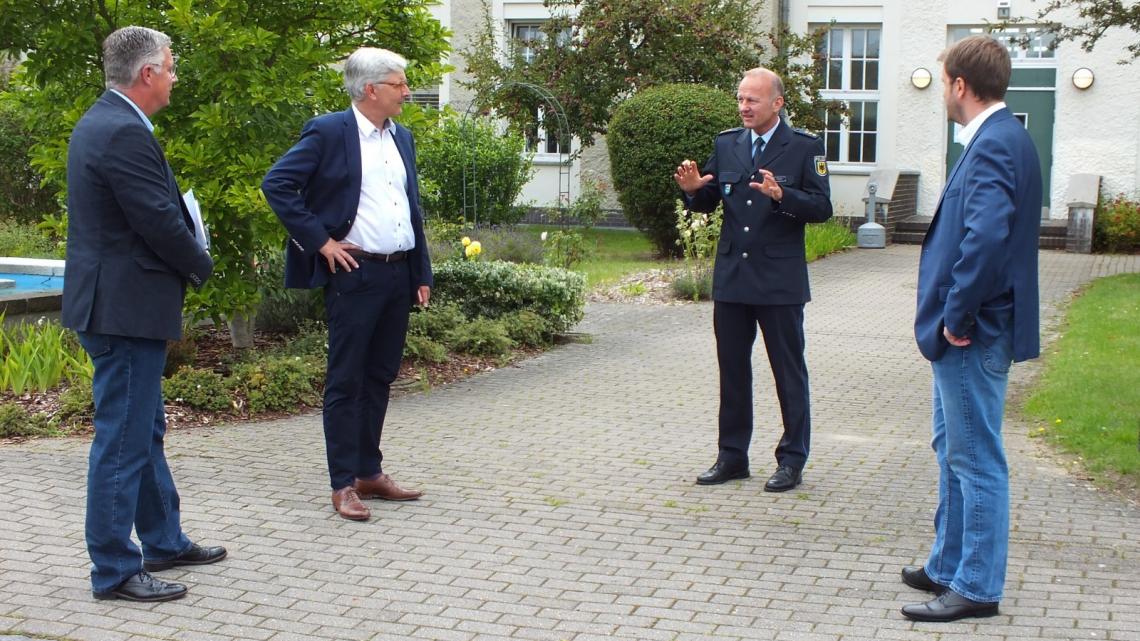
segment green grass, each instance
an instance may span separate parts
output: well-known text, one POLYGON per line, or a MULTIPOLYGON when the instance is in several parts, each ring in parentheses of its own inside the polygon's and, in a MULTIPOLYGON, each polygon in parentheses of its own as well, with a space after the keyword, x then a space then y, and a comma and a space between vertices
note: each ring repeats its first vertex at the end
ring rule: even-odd
POLYGON ((846 226, 833 218, 821 224, 811 224, 806 226, 805 242, 806 258, 808 263, 856 244, 856 236, 846 226))
MULTIPOLYGON (((572 230, 582 232, 587 240, 592 251, 591 257, 574 268, 586 275, 588 287, 617 281, 628 274, 669 265, 675 262, 656 258, 655 250, 652 244, 642 233, 632 230, 600 228, 593 228, 588 230, 572 227, 572 230)), ((561 229, 557 226, 543 225, 526 226, 537 236, 540 232, 561 229)))
POLYGON ((1140 429, 1140 274, 1125 274, 1097 280, 1073 302, 1068 310, 1062 337, 1046 353, 1044 371, 1025 402, 1024 412, 1033 422, 1030 435, 1044 437, 1064 451, 1077 456, 1087 471, 1097 476, 1105 475, 1118 478, 1135 487, 1140 485, 1140 452, 1138 444, 1140 429))

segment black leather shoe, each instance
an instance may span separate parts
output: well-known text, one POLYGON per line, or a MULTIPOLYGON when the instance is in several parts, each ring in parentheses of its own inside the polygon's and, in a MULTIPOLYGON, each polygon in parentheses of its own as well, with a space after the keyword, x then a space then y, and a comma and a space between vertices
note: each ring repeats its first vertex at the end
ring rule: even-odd
POLYGON ((946 591, 946 587, 936 583, 931 580, 923 567, 908 567, 903 568, 901 572, 901 576, 903 583, 912 588, 929 592, 939 595, 946 591))
POLYGON ((911 620, 928 622, 948 622, 966 618, 977 618, 990 617, 998 615, 998 603, 977 602, 958 594, 952 590, 947 589, 935 599, 925 603, 907 605, 902 607, 901 611, 904 616, 911 620))
POLYGON ((147 572, 155 572, 169 569, 176 566, 189 565, 202 565, 215 563, 223 559, 228 555, 225 548, 220 546, 210 547, 203 547, 193 543, 189 550, 171 559, 158 561, 150 560, 144 560, 143 567, 147 572))
POLYGON ((802 482, 802 471, 791 467, 781 465, 765 484, 764 490, 768 492, 784 492, 792 489, 802 482))
POLYGON ((697 476, 696 484, 701 485, 709 485, 722 484, 731 480, 746 479, 750 477, 750 473, 746 464, 744 465, 729 465, 718 460, 711 468, 697 476))
POLYGON ((119 599, 141 602, 157 602, 174 600, 185 596, 188 590, 186 586, 182 584, 165 582, 151 576, 148 572, 144 570, 126 580, 117 587, 107 592, 93 592, 93 597, 100 600, 119 599))

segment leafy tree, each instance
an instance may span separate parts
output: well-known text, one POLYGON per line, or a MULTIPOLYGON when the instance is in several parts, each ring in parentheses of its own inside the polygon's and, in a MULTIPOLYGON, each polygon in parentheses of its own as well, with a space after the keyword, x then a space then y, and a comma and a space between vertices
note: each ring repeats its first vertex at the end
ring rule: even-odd
POLYGON ((16 73, 13 95, 38 143, 31 150, 34 165, 52 185, 65 189, 66 144, 75 122, 103 90, 101 42, 113 30, 133 23, 153 27, 171 36, 180 74, 169 107, 155 116, 156 133, 184 189, 193 188, 211 232, 215 274, 203 289, 191 294, 187 304, 193 315, 245 319, 257 306, 256 258, 281 249, 285 233, 260 194, 259 183, 268 168, 295 140, 303 122, 317 113, 346 108, 347 102, 335 64, 360 46, 381 46, 402 53, 411 63, 408 74, 412 84, 436 81, 444 70, 440 58, 447 49, 446 32, 428 13, 429 0, 124 0, 109 3, 104 0, 0 0, 0 51, 24 52, 27 58, 16 73))
POLYGON ((820 128, 819 110, 841 105, 819 100, 820 80, 814 72, 815 39, 783 32, 765 36, 756 24, 757 4, 755 0, 678 0, 666 3, 659 0, 543 0, 553 17, 541 25, 542 38, 525 43, 511 40, 505 52, 496 45, 495 22, 489 11, 471 46, 462 52, 473 80, 465 84, 476 91, 485 108, 492 108, 524 131, 533 128, 542 100, 510 82, 530 83, 548 88, 564 109, 571 134, 579 138, 583 146, 591 145, 596 134, 605 134, 615 104, 640 89, 662 83, 701 84, 734 93, 743 71, 761 64, 765 59, 763 40, 781 47, 767 65, 785 78, 788 109, 799 126, 820 128))
MULTIPOLYGON (((1055 12, 1067 8, 1075 8, 1080 21, 1074 24, 1058 23, 1051 24, 1051 31, 1056 34, 1058 40, 1070 40, 1079 41, 1083 50, 1091 51, 1097 43, 1110 29, 1119 28, 1131 30, 1135 34, 1140 34, 1140 3, 1132 2, 1127 5, 1123 0, 1051 0, 1038 14, 1038 18, 1047 19, 1055 12)), ((1134 35, 1135 41, 1126 47, 1129 57, 1120 62, 1127 63, 1140 58, 1140 36, 1134 35)))

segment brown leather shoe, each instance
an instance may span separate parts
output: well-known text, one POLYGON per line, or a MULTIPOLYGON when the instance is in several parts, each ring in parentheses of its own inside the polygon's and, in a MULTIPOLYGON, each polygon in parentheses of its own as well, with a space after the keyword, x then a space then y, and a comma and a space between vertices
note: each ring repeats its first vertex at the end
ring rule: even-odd
POLYGON ((372 479, 358 479, 354 480, 354 486, 361 499, 372 499, 376 498, 394 501, 406 501, 418 499, 423 495, 423 491, 413 490, 406 490, 397 485, 395 481, 388 475, 383 473, 372 479))
POLYGON ((362 503, 356 490, 351 486, 347 486, 332 493, 332 501, 334 508, 340 516, 346 519, 360 521, 369 519, 371 515, 369 508, 362 503))

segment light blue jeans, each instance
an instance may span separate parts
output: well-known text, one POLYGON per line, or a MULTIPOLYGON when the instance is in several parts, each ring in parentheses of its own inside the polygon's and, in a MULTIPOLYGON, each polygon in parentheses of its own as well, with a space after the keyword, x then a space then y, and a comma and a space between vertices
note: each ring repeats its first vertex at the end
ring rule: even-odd
POLYGON ((997 602, 1002 598, 1008 551, 1009 513, 1009 481, 1001 431, 1009 369, 1012 362, 1012 334, 1008 329, 987 347, 976 340, 966 347, 950 347, 941 359, 932 363, 934 378, 933 394, 932 443, 940 469, 938 506, 935 517, 935 540, 924 569, 931 579, 974 601, 997 602))

